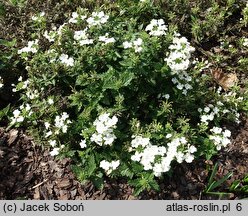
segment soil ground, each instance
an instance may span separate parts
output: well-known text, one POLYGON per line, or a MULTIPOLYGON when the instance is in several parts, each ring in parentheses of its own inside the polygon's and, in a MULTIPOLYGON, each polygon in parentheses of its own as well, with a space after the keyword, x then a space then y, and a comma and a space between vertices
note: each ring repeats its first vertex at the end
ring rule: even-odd
MULTIPOLYGON (((248 174, 248 118, 237 127, 227 128, 232 130, 233 138, 232 143, 222 150, 219 154, 208 161, 202 159, 190 164, 185 163, 174 166, 172 175, 167 177, 159 182, 161 190, 160 192, 151 191, 142 193, 139 197, 134 197, 133 194, 134 189, 128 185, 125 180, 113 180, 107 179, 102 190, 95 188, 92 183, 81 184, 76 178, 72 172, 70 167, 73 162, 68 159, 58 160, 51 156, 48 150, 45 150, 33 142, 32 138, 27 136, 21 129, 17 130, 13 129, 7 132, 4 127, 0 128, 0 199, 73 199, 96 199, 100 200, 105 199, 111 200, 152 199, 215 199, 218 197, 210 196, 202 193, 208 183, 209 176, 214 164, 218 162, 219 166, 216 178, 220 178, 229 172, 233 172, 232 177, 215 190, 228 192, 228 188, 233 181, 237 179, 241 179, 248 174)), ((65 4, 57 4, 57 1, 42 1, 28 0, 28 6, 21 9, 8 5, 6 8, 5 20, 0 23, 0 37, 9 40, 17 38, 18 47, 23 47, 29 38, 31 32, 27 24, 31 16, 38 11, 44 11, 49 14, 48 19, 49 23, 62 24, 66 18, 64 13, 66 10, 68 14, 76 9, 73 4, 69 6, 65 4)), ((236 40, 235 34, 246 36, 248 35, 247 30, 237 31, 234 28, 241 17, 233 17, 234 23, 227 23, 233 30, 231 31, 232 37, 236 40)), ((0 99, 0 107, 5 107, 5 105, 13 101, 11 87, 0 99)), ((224 199, 237 199, 248 197, 248 194, 231 193, 224 199)), ((12 74, 19 77, 20 68, 13 68, 10 63, 11 68, 6 68, 7 75, 12 74)), ((247 82, 247 74, 237 70, 241 86, 247 82)), ((240 56, 247 53, 239 54, 234 59, 230 57, 228 52, 228 63, 232 66, 236 64, 240 56)), ((215 44, 209 43, 210 47, 204 47, 204 54, 208 56, 208 51, 215 48, 215 44)), ((16 78, 7 82, 12 83, 16 78)))
MULTIPOLYGON (((75 177, 70 168, 71 162, 69 159, 57 160, 49 154, 48 150, 44 150, 39 146, 35 145, 31 138, 25 135, 22 131, 13 129, 6 133, 4 128, 0 128, 0 199, 52 199, 56 200, 71 199, 125 200, 140 199, 181 199, 185 200, 190 199, 216 199, 217 197, 203 195, 202 191, 208 183, 209 173, 206 168, 207 166, 212 167, 217 162, 220 164, 216 176, 217 179, 222 177, 229 172, 233 172, 232 177, 221 185, 217 191, 227 191, 228 187, 235 179, 242 179, 248 172, 248 120, 246 120, 237 128, 233 128, 233 142, 210 161, 202 160, 189 164, 184 163, 176 165, 171 176, 160 181, 161 192, 149 191, 151 192, 144 192, 138 197, 133 196, 133 188, 129 186, 125 180, 106 180, 103 190, 99 190, 94 187, 92 183, 81 184, 75 177)), ((244 194, 231 193, 223 199, 239 199, 244 197, 244 194)))

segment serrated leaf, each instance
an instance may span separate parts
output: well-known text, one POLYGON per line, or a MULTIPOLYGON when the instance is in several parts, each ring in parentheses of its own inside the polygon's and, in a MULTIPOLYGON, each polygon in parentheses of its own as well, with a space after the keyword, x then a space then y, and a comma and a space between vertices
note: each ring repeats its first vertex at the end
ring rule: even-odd
POLYGON ((104 185, 104 182, 103 175, 104 174, 100 173, 99 174, 95 176, 92 180, 93 183, 97 188, 98 189, 100 190, 103 189, 104 185))
POLYGON ((130 170, 129 168, 124 168, 126 169, 121 170, 121 175, 129 178, 132 179, 134 175, 135 174, 131 171, 130 170))
POLYGON ((80 167, 76 165, 71 165, 71 168, 74 173, 79 180, 80 181, 82 182, 86 180, 87 176, 86 176, 84 171, 83 168, 80 167))
POLYGON ((87 170, 87 175, 90 176, 93 174, 96 168, 95 158, 94 155, 90 155, 89 158, 88 162, 88 166, 84 168, 88 169, 87 170))

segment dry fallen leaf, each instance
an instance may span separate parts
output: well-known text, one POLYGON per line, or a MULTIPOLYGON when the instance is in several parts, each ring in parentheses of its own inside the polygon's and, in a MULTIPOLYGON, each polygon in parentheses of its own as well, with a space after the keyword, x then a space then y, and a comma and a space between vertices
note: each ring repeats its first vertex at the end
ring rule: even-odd
POLYGON ((237 84, 238 80, 237 75, 235 73, 231 73, 227 74, 222 71, 222 69, 218 68, 211 70, 211 73, 216 82, 226 91, 232 87, 236 84, 237 84))

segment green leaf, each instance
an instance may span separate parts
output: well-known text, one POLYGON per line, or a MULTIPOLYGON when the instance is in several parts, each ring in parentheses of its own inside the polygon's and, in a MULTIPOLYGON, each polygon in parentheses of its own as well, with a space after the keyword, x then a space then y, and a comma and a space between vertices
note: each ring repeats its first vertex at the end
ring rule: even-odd
POLYGON ((213 183, 215 184, 212 184, 210 190, 212 190, 218 187, 224 182, 232 176, 234 174, 231 172, 227 174, 222 178, 216 182, 213 183))
POLYGON ((121 174, 122 176, 127 177, 131 179, 133 178, 134 174, 128 167, 123 168, 125 169, 121 169, 121 174))
POLYGON ((14 39, 11 41, 9 41, 4 39, 0 39, 0 45, 2 45, 8 47, 14 47, 16 44, 16 39, 14 39))
POLYGON ((127 71, 123 73, 121 73, 120 79, 123 87, 124 86, 128 86, 134 78, 135 77, 134 73, 130 72, 127 72, 127 71))
MULTIPOLYGON (((207 188, 211 188, 209 187, 213 184, 214 178, 215 174, 216 175, 218 167, 218 163, 217 162, 214 166, 213 170, 209 179, 207 188)), ((206 190, 209 191, 209 189, 206 190)))
POLYGON ((10 104, 1 110, 0 111, 0 121, 3 117, 7 116, 10 109, 10 104))
POLYGON ((94 175, 94 179, 93 177, 92 180, 93 184, 98 188, 96 189, 101 189, 99 190, 103 189, 104 185, 103 173, 102 175, 102 173, 98 173, 95 177, 94 175))
POLYGON ((83 168, 76 165, 71 165, 71 168, 74 173, 79 181, 82 182, 86 180, 87 178, 87 176, 86 176, 84 171, 83 168))
POLYGON ((88 163, 88 165, 89 166, 85 167, 87 171, 87 175, 90 176, 93 174, 96 168, 95 158, 94 155, 90 155, 88 163))

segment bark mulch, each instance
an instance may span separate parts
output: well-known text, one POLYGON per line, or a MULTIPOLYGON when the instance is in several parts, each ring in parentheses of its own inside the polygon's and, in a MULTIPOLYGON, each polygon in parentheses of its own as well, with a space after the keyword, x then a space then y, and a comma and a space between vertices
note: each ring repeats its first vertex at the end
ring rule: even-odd
MULTIPOLYGON (((206 169, 206 167, 212 167, 215 162, 219 161, 219 166, 216 178, 220 178, 229 172, 233 172, 232 177, 221 186, 217 191, 227 191, 229 185, 236 179, 242 179, 248 172, 248 119, 243 126, 238 129, 232 143, 226 149, 222 151, 210 161, 203 160, 199 160, 190 164, 183 163, 175 166, 172 175, 159 182, 161 190, 160 192, 151 191, 149 192, 144 192, 138 197, 133 196, 133 188, 129 186, 125 180, 115 180, 107 179, 102 190, 96 189, 92 183, 88 182, 83 185, 76 179, 70 168, 71 163, 70 159, 66 159, 58 160, 51 156, 47 150, 43 150, 40 146, 35 145, 31 138, 27 136, 20 130, 13 129, 6 133, 4 128, 0 128, 0 199, 44 199, 65 200, 88 199, 101 200, 105 199, 110 200, 154 199, 216 199, 216 197, 208 196, 201 194, 207 184, 211 169, 206 169)), ((242 198, 244 194, 231 193, 226 199, 237 199, 242 198)))

